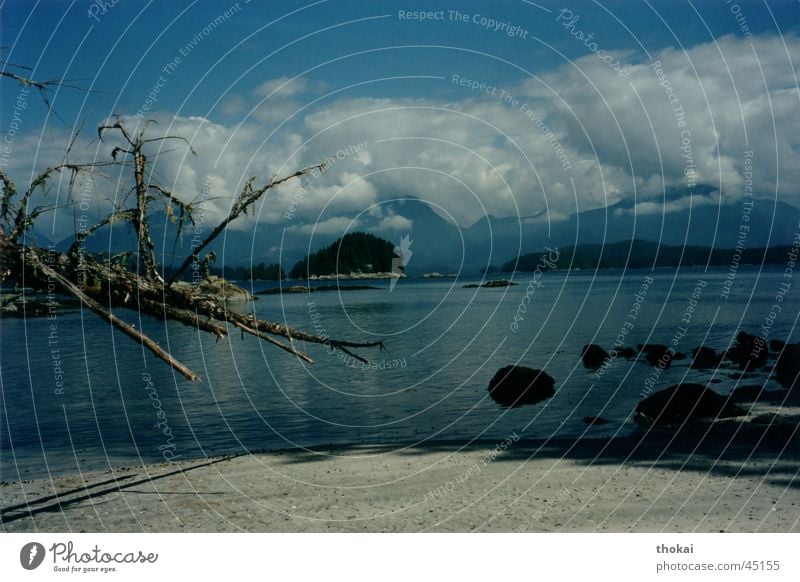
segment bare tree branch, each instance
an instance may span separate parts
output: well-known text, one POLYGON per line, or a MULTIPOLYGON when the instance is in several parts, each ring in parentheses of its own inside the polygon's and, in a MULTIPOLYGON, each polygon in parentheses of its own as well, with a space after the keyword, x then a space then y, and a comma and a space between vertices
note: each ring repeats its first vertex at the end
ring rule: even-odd
POLYGON ((316 170, 323 170, 327 166, 323 163, 310 166, 278 179, 274 178, 261 188, 254 190, 252 186, 255 180, 255 176, 249 179, 234 203, 228 215, 206 238, 202 243, 195 248, 193 253, 186 258, 170 279, 170 283, 174 282, 189 266, 203 250, 221 234, 230 223, 244 213, 268 191, 277 186, 294 178, 302 176, 316 170))
POLYGON ((111 150, 114 161, 94 164, 72 164, 66 159, 75 142, 73 136, 62 164, 47 169, 34 179, 19 199, 15 184, 1 171, 2 191, 0 205, 0 253, 2 278, 13 278, 38 289, 46 289, 54 282, 66 293, 78 298, 87 307, 113 326, 137 341, 188 379, 196 381, 200 377, 173 357, 157 343, 112 313, 112 306, 133 309, 159 319, 177 321, 213 335, 219 340, 229 336, 229 325, 257 337, 309 363, 314 362, 309 355, 295 347, 295 342, 322 344, 331 349, 338 349, 363 362, 367 360, 351 351, 358 348, 384 347, 382 342, 354 342, 313 335, 273 322, 259 320, 253 315, 243 315, 228 309, 224 288, 219 292, 175 280, 199 254, 216 239, 232 221, 244 214, 272 188, 308 173, 325 168, 325 163, 311 166, 280 178, 274 177, 261 187, 254 187, 255 177, 249 179, 234 201, 227 217, 221 221, 185 261, 167 285, 158 274, 154 244, 149 230, 150 202, 160 199, 169 211, 174 203, 181 211, 181 227, 185 216, 193 222, 194 202, 185 203, 171 192, 147 179, 148 160, 143 148, 148 144, 176 139, 190 143, 178 136, 144 139, 144 130, 152 119, 136 132, 129 131, 118 116, 114 123, 97 127, 101 142, 108 131, 118 131, 127 145, 111 150), (134 184, 117 209, 90 227, 80 230, 66 255, 18 241, 38 216, 48 208, 41 206, 27 210, 36 189, 46 194, 48 181, 55 172, 70 171, 70 192, 80 172, 92 173, 103 165, 133 166, 134 184), (130 270, 127 265, 128 252, 118 261, 114 258, 102 260, 81 254, 80 261, 74 260, 85 240, 101 229, 119 221, 131 222, 138 236, 139 269, 130 270), (133 158, 115 160, 120 153, 133 158), (135 195, 135 202, 128 199, 135 195))
MULTIPOLYGON (((114 327, 136 340, 151 351, 154 355, 168 364, 185 377, 191 381, 197 381, 200 377, 162 348, 153 340, 140 332, 102 307, 98 302, 91 298, 70 280, 40 260, 38 253, 29 252, 24 254, 30 268, 40 271, 43 276, 57 284, 65 292, 79 299, 91 310, 114 327)), ((15 251, 25 251, 22 247, 0 235, 0 249, 4 254, 15 251)))

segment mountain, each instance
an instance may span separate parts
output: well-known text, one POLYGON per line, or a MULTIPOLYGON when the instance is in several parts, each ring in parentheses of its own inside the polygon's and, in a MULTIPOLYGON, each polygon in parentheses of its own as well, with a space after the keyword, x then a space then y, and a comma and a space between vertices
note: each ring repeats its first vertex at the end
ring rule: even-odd
MULTIPOLYGON (((655 241, 674 246, 700 246, 731 249, 737 246, 741 226, 750 226, 742 245, 750 249, 792 244, 800 224, 800 210, 786 203, 762 199, 757 199, 747 221, 741 204, 703 205, 666 213, 657 205, 636 209, 627 201, 604 208, 574 214, 565 220, 548 222, 539 217, 531 219, 490 219, 496 250, 493 254, 502 256, 501 262, 531 251, 540 251, 546 246, 555 247, 576 246, 588 244, 609 244, 637 239, 655 241), (521 227, 523 234, 521 240, 519 234, 521 227)), ((485 229, 484 225, 476 224, 468 232, 478 228, 485 229)), ((485 235, 480 244, 489 244, 485 235)))
MULTIPOLYGON (((692 266, 729 266, 731 263, 732 249, 714 249, 702 246, 674 246, 661 244, 653 241, 632 240, 618 243, 581 245, 574 247, 565 247, 560 249, 563 265, 573 269, 638 268, 692 266)), ((748 248, 741 252, 740 264, 776 264, 785 263, 791 246, 783 245, 769 248, 748 248)), ((502 265, 500 271, 513 271, 532 272, 542 267, 549 253, 537 252, 523 255, 502 265)))
MULTIPOLYGON (((520 218, 487 216, 466 228, 459 226, 436 207, 420 199, 399 195, 379 206, 380 212, 364 211, 345 216, 351 224, 348 229, 325 227, 328 220, 337 216, 332 211, 319 217, 313 236, 310 226, 287 220, 276 224, 261 223, 250 229, 229 229, 209 247, 217 254, 216 267, 279 263, 285 268, 352 231, 370 232, 399 246, 402 237, 410 236, 413 256, 405 270, 410 277, 429 272, 479 272, 491 265, 499 265, 523 254, 543 250, 545 246, 566 247, 590 244, 609 244, 633 240, 658 241, 665 245, 735 248, 742 224, 751 227, 742 243, 747 249, 792 244, 800 222, 800 210, 789 204, 756 198, 748 222, 743 222, 744 208, 740 202, 718 206, 711 202, 711 187, 696 187, 692 208, 682 208, 688 199, 688 192, 679 190, 668 191, 662 203, 679 210, 663 213, 664 204, 650 202, 634 206, 632 201, 625 200, 605 208, 580 212, 562 220, 548 221, 545 212, 520 218)), ((178 244, 174 244, 175 226, 160 213, 150 222, 159 257, 176 265, 192 250, 193 229, 189 226, 178 244)), ((135 238, 129 225, 116 224, 112 232, 105 228, 86 242, 89 252, 129 250, 135 246, 135 238)), ((63 249, 69 246, 71 239, 67 238, 57 245, 63 249)), ((196 237, 204 238, 210 229, 202 228, 196 237)))

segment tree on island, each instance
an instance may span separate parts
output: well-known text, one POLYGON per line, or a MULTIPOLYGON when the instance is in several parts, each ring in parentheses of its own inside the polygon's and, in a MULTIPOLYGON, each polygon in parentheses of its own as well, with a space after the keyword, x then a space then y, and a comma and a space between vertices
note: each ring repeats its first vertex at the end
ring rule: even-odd
POLYGON ((395 245, 384 239, 368 233, 356 232, 347 234, 328 246, 314 253, 310 254, 304 259, 296 263, 290 272, 290 278, 299 279, 314 276, 359 273, 384 273, 392 271, 392 261, 396 256, 394 251, 395 245))
MULTIPOLYGON (((112 133, 121 138, 122 145, 113 148, 110 161, 85 164, 70 163, 68 158, 78 133, 73 136, 63 163, 42 171, 21 194, 11 179, 0 169, 0 280, 52 293, 56 289, 77 299, 115 328, 137 341, 188 379, 196 382, 200 377, 150 338, 112 312, 112 308, 127 308, 164 320, 178 321, 221 338, 227 337, 231 326, 261 339, 310 363, 312 358, 294 345, 296 341, 320 344, 366 361, 350 350, 356 348, 382 346, 382 342, 353 342, 314 335, 273 322, 256 319, 254 315, 242 315, 228 309, 224 295, 214 294, 179 279, 189 268, 209 260, 200 258, 200 253, 222 233, 230 223, 246 213, 273 188, 314 171, 324 170, 324 164, 301 169, 282 177, 273 177, 258 185, 256 176, 249 178, 240 193, 234 197, 228 214, 166 280, 156 259, 150 224, 154 203, 161 203, 170 219, 178 225, 178 236, 186 222, 193 224, 195 207, 149 179, 148 163, 150 147, 167 142, 183 142, 193 152, 187 140, 180 136, 145 137, 146 131, 154 121, 146 121, 132 132, 118 116, 96 129, 100 140, 112 133), (67 208, 78 206, 72 190, 79 176, 96 174, 106 165, 133 169, 133 182, 131 188, 111 213, 94 224, 81 229, 66 253, 35 246, 29 232, 38 217, 55 208, 42 206, 31 207, 36 194, 46 198, 49 180, 60 174, 68 176, 67 208), (136 235, 138 248, 114 257, 92 256, 84 251, 84 241, 98 231, 115 223, 129 223, 136 235), (135 252, 135 261, 128 260, 135 252)), ((20 83, 35 86, 45 95, 48 87, 18 76, 3 75, 20 83)))

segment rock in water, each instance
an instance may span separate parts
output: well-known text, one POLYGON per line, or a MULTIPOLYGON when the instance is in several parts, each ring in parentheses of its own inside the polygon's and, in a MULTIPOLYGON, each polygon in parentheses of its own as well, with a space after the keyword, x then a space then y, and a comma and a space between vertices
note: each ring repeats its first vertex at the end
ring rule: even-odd
POLYGON ((600 368, 603 362, 609 355, 603 348, 595 344, 583 345, 582 356, 583 364, 585 368, 595 370, 600 368))
POLYGON ((791 390, 800 387, 800 344, 785 344, 783 347, 775 365, 775 376, 780 385, 787 390, 791 390))
POLYGON ((673 359, 674 355, 667 345, 659 344, 639 344, 637 347, 644 356, 647 362, 654 367, 669 368, 673 359))
POLYGON ((555 394, 553 378, 543 371, 520 366, 506 366, 498 371, 491 380, 488 388, 491 398, 500 405, 506 407, 514 407, 529 404, 534 404, 550 398, 555 394))
POLYGON ((596 426, 608 424, 611 421, 609 421, 601 417, 586 416, 582 420, 584 423, 590 426, 596 426))
POLYGON ((769 341, 769 348, 771 352, 777 353, 783 350, 783 349, 786 344, 781 340, 774 339, 769 341))
POLYGON ((701 346, 692 351, 693 359, 690 365, 690 368, 697 369, 711 369, 719 366, 721 358, 712 348, 701 346))
POLYGON ((730 402, 729 399, 702 385, 691 383, 684 383, 670 387, 652 394, 639 403, 635 408, 637 422, 662 425, 673 424, 680 424, 686 421, 705 419, 724 418, 739 416, 747 414, 742 408, 730 402))
POLYGON ((726 358, 738 365, 742 369, 751 369, 762 366, 766 363, 768 353, 766 343, 763 338, 741 331, 737 336, 737 345, 733 347, 726 352, 726 358))
POLYGON ((468 284, 461 286, 464 288, 499 288, 511 286, 517 286, 518 284, 508 280, 502 279, 496 280, 489 281, 483 284, 468 284))

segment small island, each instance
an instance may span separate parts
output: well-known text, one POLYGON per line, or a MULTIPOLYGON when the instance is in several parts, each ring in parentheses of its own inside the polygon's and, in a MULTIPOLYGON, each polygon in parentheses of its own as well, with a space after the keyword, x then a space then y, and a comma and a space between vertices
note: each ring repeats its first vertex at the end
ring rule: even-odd
POLYGON ((498 280, 494 280, 481 284, 468 284, 462 286, 466 289, 477 288, 501 288, 518 285, 518 284, 508 280, 504 279, 500 279, 498 280))
POLYGON ((330 245, 309 255, 304 259, 296 263, 290 272, 290 278, 295 279, 322 280, 356 279, 388 279, 405 277, 401 258, 395 251, 395 245, 389 241, 368 233, 354 232, 340 238, 330 245))

